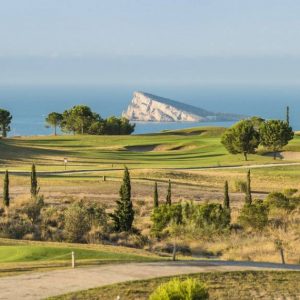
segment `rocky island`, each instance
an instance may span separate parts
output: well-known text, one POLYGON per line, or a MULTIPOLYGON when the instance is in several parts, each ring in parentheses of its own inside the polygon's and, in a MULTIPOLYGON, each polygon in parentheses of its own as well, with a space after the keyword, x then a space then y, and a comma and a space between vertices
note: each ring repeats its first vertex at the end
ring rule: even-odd
POLYGON ((126 111, 124 111, 122 115, 132 121, 137 121, 146 122, 150 121, 155 122, 193 122, 216 121, 236 121, 246 117, 241 115, 225 113, 216 113, 208 111, 207 110, 183 103, 143 92, 135 92, 131 101, 126 111))

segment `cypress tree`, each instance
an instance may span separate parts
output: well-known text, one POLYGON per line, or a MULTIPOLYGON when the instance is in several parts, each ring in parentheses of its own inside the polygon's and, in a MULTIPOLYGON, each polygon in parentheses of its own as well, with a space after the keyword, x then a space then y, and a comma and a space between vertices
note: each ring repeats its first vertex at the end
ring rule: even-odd
POLYGON ((290 121, 289 108, 289 106, 287 106, 286 109, 286 121, 289 126, 290 121))
POLYGON ((167 205, 171 205, 172 204, 171 193, 171 182, 169 178, 169 180, 167 194, 166 199, 166 203, 167 205))
POLYGON ((226 209, 230 209, 230 199, 229 194, 228 181, 225 181, 224 190, 224 200, 223 207, 226 209))
POLYGON ((5 207, 9 207, 10 202, 9 189, 9 174, 7 170, 6 170, 4 178, 3 193, 3 203, 5 207))
POLYGON ((249 168, 247 175, 247 179, 246 194, 245 200, 246 204, 252 204, 251 183, 251 172, 249 168))
POLYGON ((31 177, 31 194, 32 198, 36 198, 38 194, 39 190, 38 186, 36 170, 35 164, 32 164, 31 177))
POLYGON ((157 181, 156 183, 155 181, 154 188, 154 208, 159 206, 158 191, 157 181))
POLYGON ((117 202, 116 200, 117 206, 114 213, 110 215, 114 222, 116 232, 117 231, 129 231, 132 229, 132 225, 134 218, 134 214, 133 205, 131 199, 131 186, 130 175, 127 167, 125 167, 123 179, 123 183, 122 184, 119 192, 120 198, 117 202))

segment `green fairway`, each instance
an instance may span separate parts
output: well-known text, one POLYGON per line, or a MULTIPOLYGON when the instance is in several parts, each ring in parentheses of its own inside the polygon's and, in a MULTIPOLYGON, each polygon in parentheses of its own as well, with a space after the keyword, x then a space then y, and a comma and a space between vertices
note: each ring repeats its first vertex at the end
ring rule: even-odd
POLYGON ((123 261, 121 260, 128 261, 132 260, 135 261, 142 260, 146 260, 146 258, 137 255, 122 253, 115 253, 115 252, 91 250, 73 247, 55 247, 47 246, 25 245, 17 245, 13 246, 0 246, 0 263, 21 262, 45 261, 66 260, 71 260, 71 252, 74 251, 77 260, 82 260, 91 259, 96 260, 123 261))
POLYGON ((39 242, 19 240, 0 239, 0 277, 3 276, 21 273, 28 271, 36 271, 44 269, 49 269, 61 267, 71 267, 71 252, 73 251, 75 255, 75 259, 78 265, 95 264, 100 264, 120 262, 140 262, 161 260, 161 258, 148 252, 142 250, 123 247, 119 247, 106 245, 76 244, 48 242, 39 242))
MULTIPOLYGON (((111 169, 122 168, 125 164, 131 168, 192 168, 210 166, 222 166, 256 164, 274 163, 273 158, 262 155, 249 155, 249 161, 245 162, 241 155, 230 155, 220 142, 220 138, 225 129, 218 127, 201 127, 191 129, 166 132, 155 134, 124 136, 83 136, 31 137, 0 140, 1 162, 1 169, 28 170, 28 166, 34 161, 38 166, 39 171, 64 171, 63 158, 68 157, 67 170, 76 170, 111 169)), ((296 136, 292 142, 289 149, 296 150, 300 148, 300 137, 296 136)))

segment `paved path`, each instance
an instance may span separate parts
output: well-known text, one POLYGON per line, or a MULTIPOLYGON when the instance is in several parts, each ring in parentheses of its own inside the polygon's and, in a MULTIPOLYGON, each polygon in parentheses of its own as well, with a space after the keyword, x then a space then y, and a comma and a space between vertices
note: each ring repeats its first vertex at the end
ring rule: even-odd
MULTIPOLYGON (((213 169, 213 170, 236 169, 242 169, 263 168, 267 168, 287 166, 300 166, 300 162, 287 162, 285 163, 270 163, 264 164, 242 165, 236 165, 214 166, 193 167, 183 168, 160 168, 163 170, 170 170, 168 171, 177 170, 188 170, 192 171, 207 170, 213 169)), ((56 175, 68 175, 75 174, 96 173, 101 172, 120 171, 125 170, 122 168, 101 168, 97 169, 87 169, 60 171, 38 171, 37 174, 47 176, 56 175)), ((20 176, 30 175, 30 171, 10 170, 10 174, 15 175, 22 175, 20 176)), ((143 168, 138 168, 134 167, 130 170, 143 170, 143 168)), ((147 170, 158 170, 158 168, 147 168, 147 170)), ((5 172, 4 170, 0 170, 0 174, 4 174, 5 172)))
POLYGON ((132 280, 147 279, 156 277, 185 274, 204 272, 227 271, 258 270, 296 270, 300 271, 300 265, 285 265, 264 263, 242 262, 210 261, 183 261, 179 262, 164 262, 119 264, 85 267, 74 269, 68 269, 27 274, 0 278, 0 300, 5 299, 18 300, 16 299, 28 300, 43 299, 48 297, 81 290, 132 280))

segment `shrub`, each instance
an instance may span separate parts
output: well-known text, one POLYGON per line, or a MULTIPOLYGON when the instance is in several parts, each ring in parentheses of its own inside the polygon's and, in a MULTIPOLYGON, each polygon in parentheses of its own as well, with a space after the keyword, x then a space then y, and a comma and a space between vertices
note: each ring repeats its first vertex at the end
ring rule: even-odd
POLYGON ((64 217, 64 211, 65 210, 60 207, 54 206, 50 206, 42 209, 41 214, 41 238, 44 240, 58 241, 62 241, 63 239, 64 217))
POLYGON ((283 194, 289 198, 290 197, 294 196, 298 191, 298 189, 288 188, 290 189, 287 189, 283 190, 283 194))
POLYGON ((290 200, 283 194, 278 192, 274 192, 269 194, 266 199, 265 202, 270 208, 271 209, 279 209, 292 210, 293 208, 294 207, 290 204, 290 200))
POLYGON ((65 227, 64 229, 67 240, 71 242, 81 242, 85 241, 85 236, 88 232, 90 229, 89 215, 87 210, 85 206, 81 202, 77 202, 70 206, 65 212, 65 227))
POLYGON ((28 201, 22 208, 22 210, 27 216, 32 223, 33 224, 35 224, 39 222, 40 220, 40 216, 41 210, 44 205, 44 200, 42 196, 38 196, 35 198, 33 198, 28 201))
POLYGON ((10 216, 9 220, 2 221, 0 224, 0 236, 2 237, 16 239, 21 239, 27 234, 33 233, 34 232, 34 228, 29 220, 17 214, 13 214, 15 215, 10 215, 10 216))
POLYGON ((168 282, 161 285, 150 295, 149 300, 201 300, 208 299, 209 295, 207 289, 204 284, 199 281, 195 279, 189 278, 181 282, 179 279, 173 279, 168 282))
POLYGON ((235 190, 236 192, 240 192, 245 193, 247 189, 247 182, 245 181, 238 180, 236 181, 235 182, 235 190))
POLYGON ((182 223, 183 220, 182 205, 179 203, 175 204, 169 205, 163 204, 158 207, 154 208, 153 212, 151 216, 151 219, 153 223, 151 231, 156 237, 160 237, 162 233, 162 231, 172 222, 176 222, 174 223, 178 224, 182 223))
POLYGON ((251 204, 246 204, 242 209, 238 218, 238 222, 244 227, 249 227, 256 230, 262 230, 268 223, 268 213, 269 211, 267 206, 261 200, 257 200, 251 204))
POLYGON ((88 204, 86 207, 90 224, 90 226, 94 226, 95 227, 99 226, 105 228, 107 227, 108 217, 107 213, 106 215, 105 207, 101 205, 94 203, 92 204, 88 204))
POLYGON ((197 206, 197 209, 194 218, 195 225, 199 228, 205 230, 211 230, 218 231, 220 232, 229 227, 230 223, 230 212, 226 209, 224 209, 221 204, 208 203, 210 204, 205 204, 197 206))

